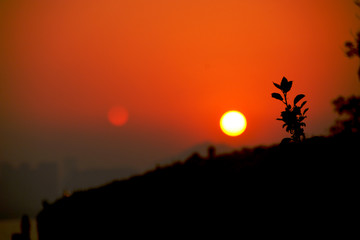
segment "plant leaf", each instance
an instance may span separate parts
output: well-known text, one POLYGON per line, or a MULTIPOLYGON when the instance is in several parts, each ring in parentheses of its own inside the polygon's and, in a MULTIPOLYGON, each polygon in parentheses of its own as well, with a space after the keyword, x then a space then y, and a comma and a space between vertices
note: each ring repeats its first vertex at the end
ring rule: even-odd
POLYGON ((284 94, 285 93, 289 92, 292 86, 293 82, 291 81, 289 81, 285 86, 283 90, 284 94))
POLYGON ((288 82, 287 78, 285 77, 283 77, 281 82, 281 86, 285 86, 288 82))
POLYGON ((278 118, 275 120, 283 121, 283 119, 282 118, 278 118))
POLYGON ((294 82, 290 81, 289 81, 285 78, 287 77, 283 77, 283 78, 281 82, 281 90, 285 93, 286 93, 291 90, 292 84, 294 82))
POLYGON ((307 102, 308 101, 304 101, 301 105, 300 108, 302 108, 307 102))
POLYGON ((349 48, 353 48, 354 46, 352 42, 348 41, 346 43, 345 41, 345 46, 349 48))
POLYGON ((281 86, 278 84, 273 82, 274 86, 281 90, 282 90, 281 86))
POLYGON ((299 122, 301 122, 307 117, 305 116, 301 116, 303 117, 299 117, 299 122))
POLYGON ((303 113, 304 116, 305 114, 309 109, 310 108, 306 108, 303 113))
POLYGON ((301 94, 297 95, 294 99, 294 104, 295 106, 297 102, 298 103, 301 99, 305 97, 305 95, 304 94, 301 94))
POLYGON ((278 93, 272 93, 271 97, 272 95, 272 97, 281 101, 283 101, 283 97, 278 93))
POLYGON ((286 131, 292 133, 292 131, 293 131, 289 125, 286 127, 286 131))

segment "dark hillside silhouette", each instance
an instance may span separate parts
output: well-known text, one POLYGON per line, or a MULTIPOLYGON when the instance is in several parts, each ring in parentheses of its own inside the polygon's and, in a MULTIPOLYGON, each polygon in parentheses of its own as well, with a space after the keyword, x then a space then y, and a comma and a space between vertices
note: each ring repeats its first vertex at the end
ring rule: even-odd
POLYGON ((325 234, 330 228, 333 234, 343 224, 349 224, 347 213, 354 211, 352 202, 356 193, 358 170, 357 149, 360 144, 359 133, 350 136, 316 137, 307 139, 302 142, 243 150, 238 152, 216 156, 214 149, 210 149, 208 159, 195 154, 185 161, 165 167, 161 167, 130 179, 111 183, 102 187, 75 193, 68 197, 64 197, 45 207, 37 216, 39 239, 120 239, 126 236, 172 238, 179 235, 186 236, 199 234, 203 237, 229 233, 241 236, 251 228, 260 231, 266 227, 281 231, 292 229, 294 236, 315 229, 325 234))

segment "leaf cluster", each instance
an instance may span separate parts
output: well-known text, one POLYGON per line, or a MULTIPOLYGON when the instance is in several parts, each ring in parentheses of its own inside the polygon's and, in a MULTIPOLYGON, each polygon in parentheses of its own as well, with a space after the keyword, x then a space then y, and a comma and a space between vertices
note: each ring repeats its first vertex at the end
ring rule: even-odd
POLYGON ((330 128, 331 133, 335 135, 340 133, 345 134, 360 133, 360 97, 356 96, 352 96, 347 98, 342 97, 336 98, 333 102, 335 110, 341 117, 335 123, 335 125, 330 128))
POLYGON ((302 129, 307 125, 303 122, 306 117, 305 114, 309 108, 302 110, 307 101, 303 101, 299 106, 297 104, 306 96, 303 94, 299 94, 295 97, 293 101, 293 105, 289 104, 287 97, 287 94, 291 89, 293 82, 287 80, 284 76, 280 84, 273 83, 275 87, 281 90, 282 94, 276 93, 272 93, 271 96, 276 99, 279 100, 285 104, 285 110, 281 112, 281 118, 277 118, 277 120, 285 122, 284 123, 282 128, 286 127, 286 131, 293 135, 292 137, 283 139, 283 142, 291 142, 289 141, 299 142, 305 138, 304 130, 302 129))
MULTIPOLYGON (((354 42, 349 41, 345 42, 345 47, 347 48, 346 53, 347 57, 351 58, 355 56, 360 58, 360 32, 358 32, 355 37, 354 42)), ((358 75, 359 81, 360 79, 360 68, 359 66, 358 75)), ((360 6, 360 1, 359 2, 358 0, 357 5, 360 6)))
POLYGON ((350 41, 345 42, 345 47, 347 48, 346 55, 349 57, 358 56, 359 58, 360 54, 360 32, 358 32, 354 43, 350 41))

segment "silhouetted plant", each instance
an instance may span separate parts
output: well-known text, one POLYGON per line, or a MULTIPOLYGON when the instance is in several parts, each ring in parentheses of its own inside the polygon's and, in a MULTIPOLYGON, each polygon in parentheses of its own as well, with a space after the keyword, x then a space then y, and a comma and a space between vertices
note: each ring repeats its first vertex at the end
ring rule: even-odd
MULTIPOLYGON (((346 55, 350 58, 357 56, 359 59, 360 57, 360 32, 358 32, 354 40, 354 42, 348 41, 345 42, 345 47, 347 48, 346 55)), ((355 0, 354 2, 359 8, 360 6, 360 0, 355 0)), ((358 77, 360 81, 360 68, 359 66, 358 73, 358 77)))
POLYGON ((283 127, 286 127, 286 131, 292 134, 291 138, 284 138, 281 142, 289 142, 293 141, 295 142, 299 142, 305 138, 304 129, 302 128, 307 125, 302 121, 306 118, 305 114, 309 108, 307 108, 301 113, 302 109, 307 101, 305 101, 299 106, 295 105, 306 96, 303 94, 299 94, 295 97, 293 103, 293 107, 288 102, 287 95, 290 90, 292 86, 293 81, 289 81, 283 76, 281 84, 273 83, 276 87, 282 91, 283 96, 278 93, 272 93, 272 97, 281 101, 285 104, 285 111, 281 112, 281 117, 276 119, 284 122, 283 127))
MULTIPOLYGON (((356 37, 354 43, 350 41, 345 42, 345 47, 347 48, 346 55, 350 58, 357 56, 359 59, 360 57, 360 32, 358 32, 356 37)), ((360 81, 360 68, 359 66, 358 73, 358 77, 360 81)))
POLYGON ((360 97, 352 96, 346 99, 344 97, 340 97, 333 101, 333 103, 335 107, 335 111, 341 116, 345 116, 344 118, 337 120, 335 124, 330 130, 332 134, 336 134, 343 133, 347 134, 358 133, 360 132, 360 97))
MULTIPOLYGON (((353 96, 346 98, 341 96, 333 101, 335 107, 335 111, 341 116, 346 116, 341 119, 338 119, 335 123, 335 125, 330 128, 331 133, 335 135, 341 133, 345 134, 360 133, 360 96, 353 96)), ((354 39, 354 43, 350 41, 345 41, 345 47, 347 48, 346 55, 350 58, 354 56, 360 57, 360 30, 354 39)), ((360 8, 360 0, 355 0, 354 3, 360 8)), ((359 66, 358 77, 360 81, 360 68, 359 66)))

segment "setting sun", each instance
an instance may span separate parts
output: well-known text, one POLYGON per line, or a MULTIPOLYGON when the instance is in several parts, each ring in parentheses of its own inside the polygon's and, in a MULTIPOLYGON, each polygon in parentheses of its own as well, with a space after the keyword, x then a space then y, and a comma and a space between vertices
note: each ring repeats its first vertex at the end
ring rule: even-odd
POLYGON ((237 111, 229 111, 225 113, 221 116, 220 122, 220 126, 223 132, 228 135, 231 136, 237 136, 241 134, 245 131, 247 124, 247 122, 245 116, 241 113, 237 111))

